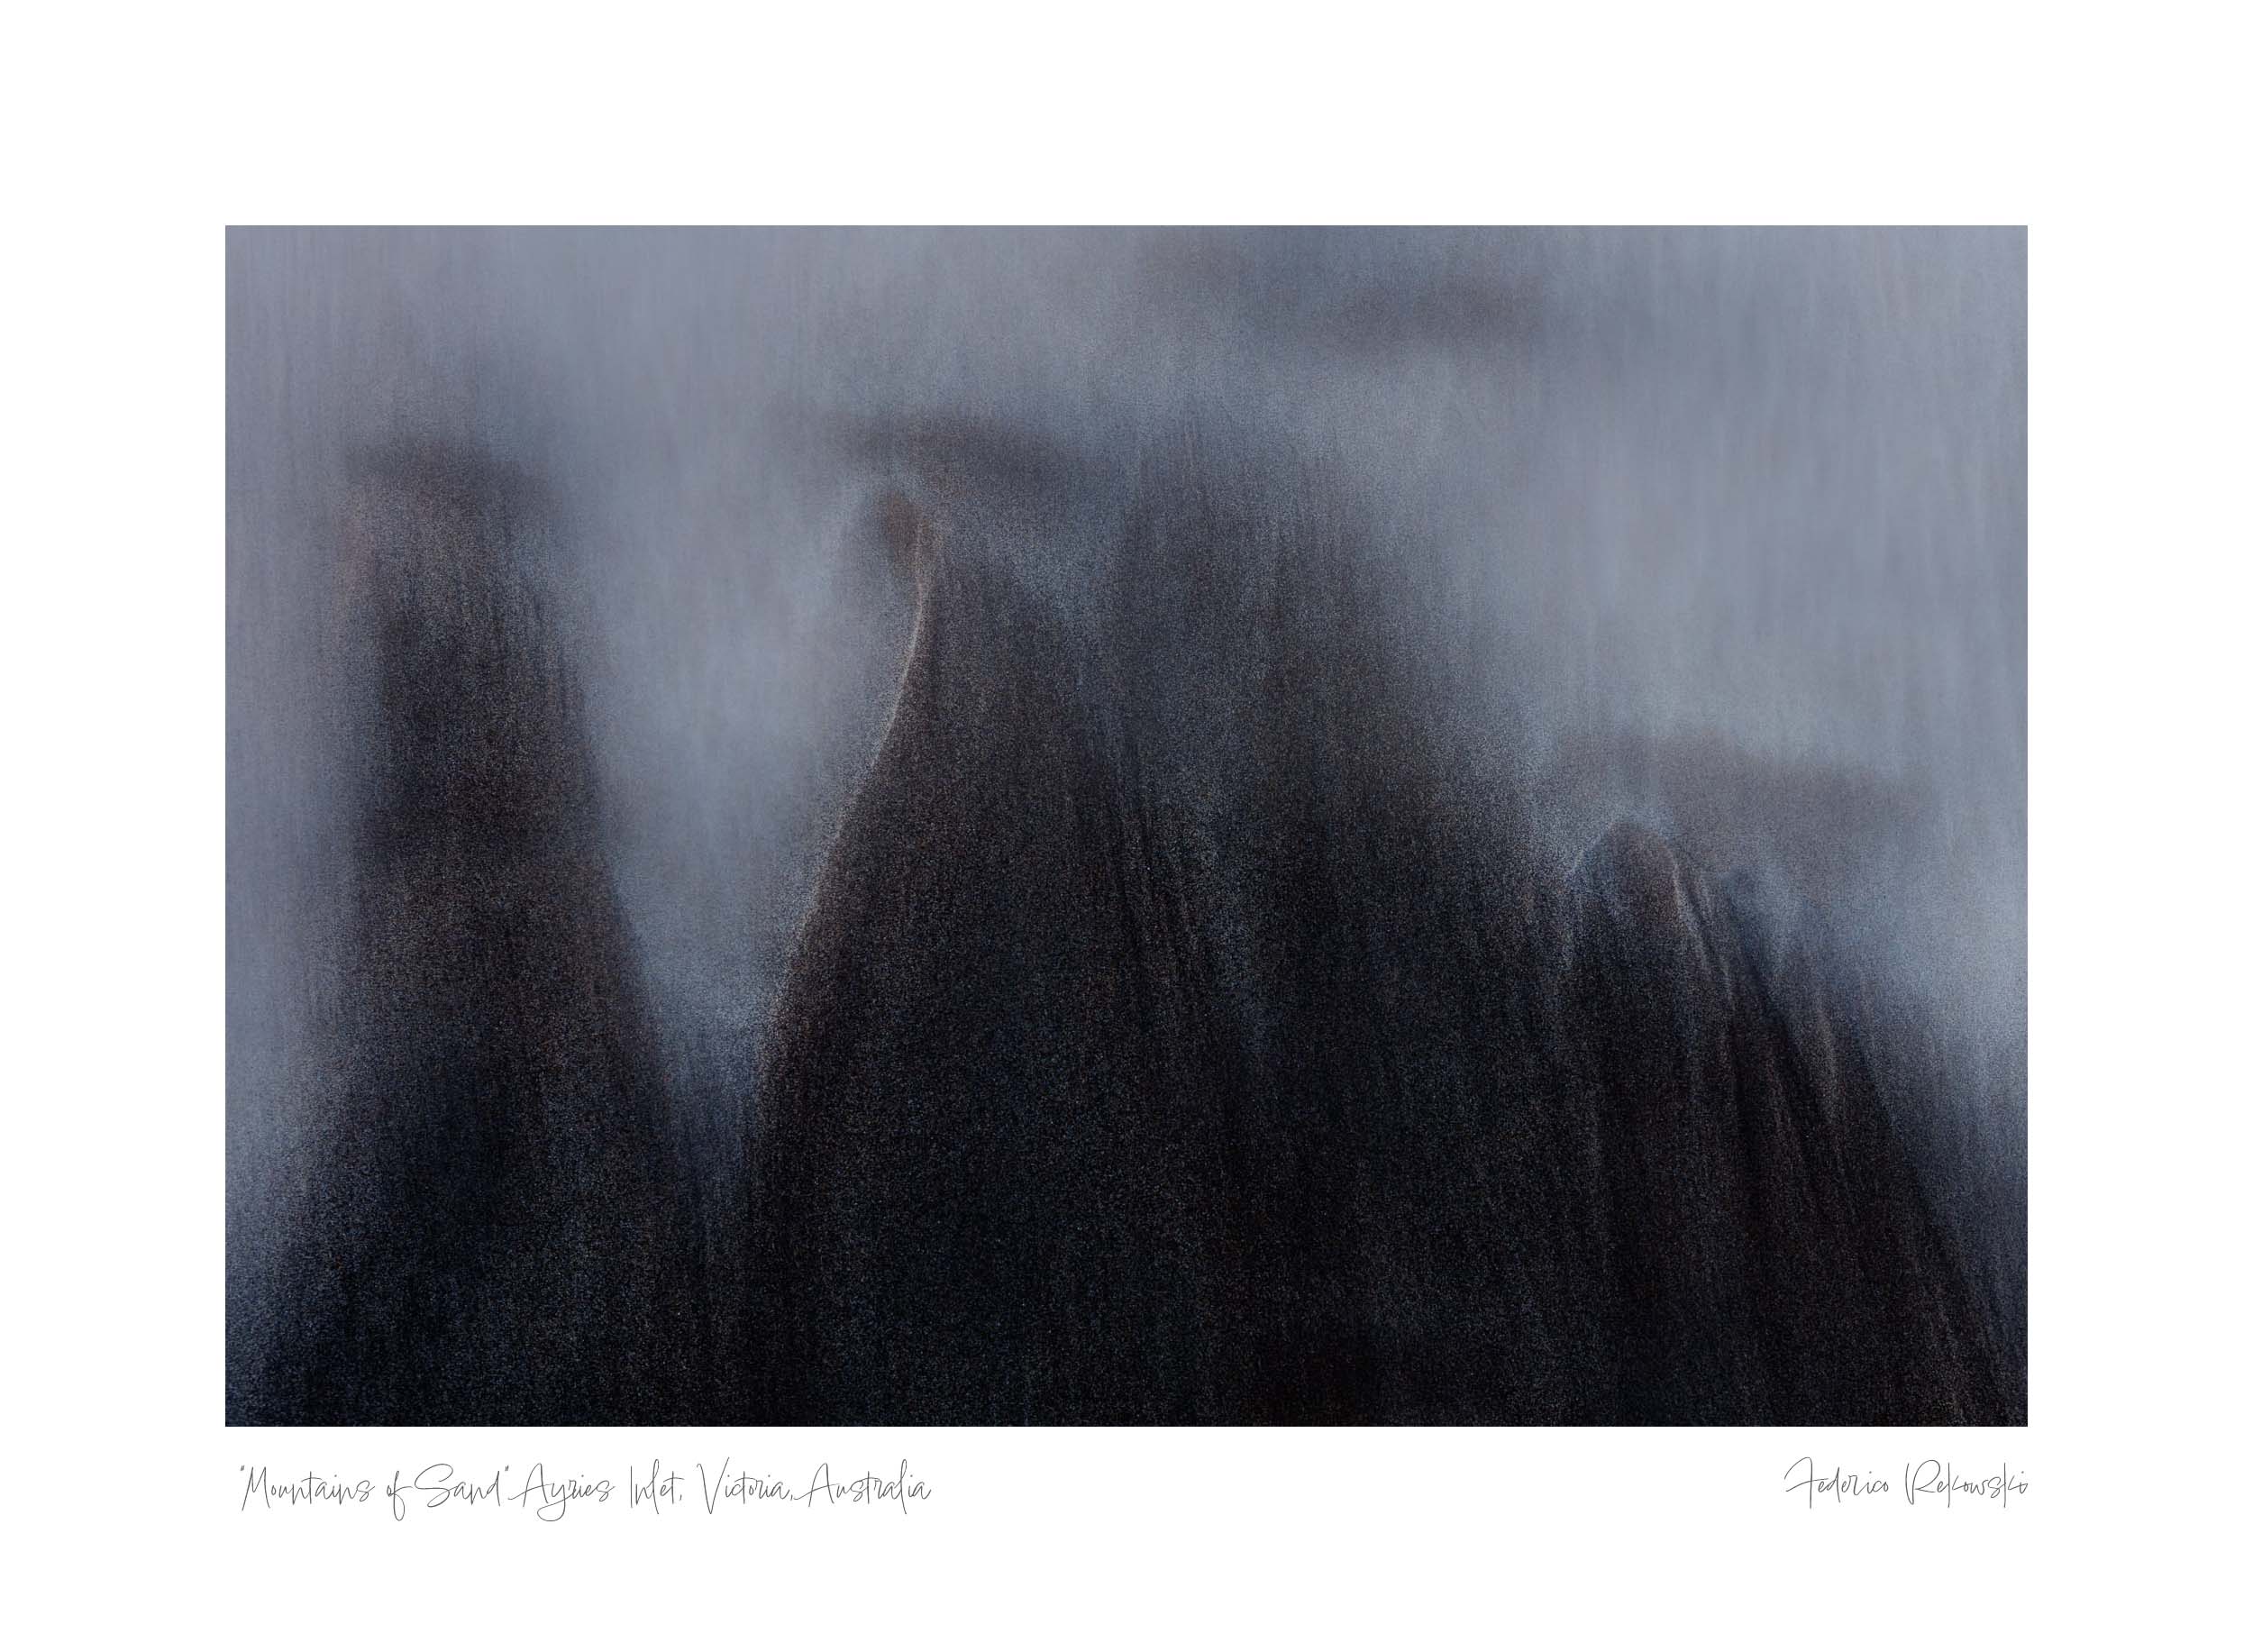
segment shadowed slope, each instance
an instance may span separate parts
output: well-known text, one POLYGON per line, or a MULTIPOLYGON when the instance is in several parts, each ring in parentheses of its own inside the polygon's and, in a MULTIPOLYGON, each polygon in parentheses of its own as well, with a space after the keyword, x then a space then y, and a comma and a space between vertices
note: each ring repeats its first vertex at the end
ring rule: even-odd
POLYGON ((1077 698, 1066 659, 1023 598, 999 577, 953 568, 935 576, 890 733, 825 874, 779 1019, 760 1164, 771 1402, 780 1419, 1183 1420, 1214 1413, 1242 1383, 1227 1353, 1245 1303, 1223 1230, 1222 1120, 1199 1109, 1194 1083, 1213 1038, 1179 983, 1189 934, 1167 910, 1098 720, 1077 698))
POLYGON ((1782 954, 1663 841, 1630 827, 1607 835, 1568 877, 1540 862, 1512 804, 1452 756, 1422 717, 1423 680, 1395 648, 1357 532, 1313 476, 1284 518, 1261 509, 1252 478, 1195 456, 1146 473, 1092 621, 1066 622, 972 550, 938 552, 893 726, 832 856, 785 993, 762 1107, 755 1212, 765 1302, 756 1409, 786 1421, 2008 1421, 2023 1416, 2023 1383, 1932 1216, 1893 1121, 1900 1087, 1932 1081, 1874 1052, 1879 1018, 1836 1002, 1824 958, 1782 954))
POLYGON ((351 531, 346 636, 360 646, 369 704, 354 730, 362 760, 352 864, 354 893, 315 1085, 324 1144, 296 1217, 260 1385, 230 1404, 230 1421, 312 1423, 649 1422, 691 1416, 706 1358, 690 1245, 697 1216, 688 1181, 673 1167, 661 1128, 661 1081, 630 966, 628 941, 596 843, 594 788, 574 683, 537 593, 538 504, 514 473, 454 453, 409 452, 371 467, 351 531))

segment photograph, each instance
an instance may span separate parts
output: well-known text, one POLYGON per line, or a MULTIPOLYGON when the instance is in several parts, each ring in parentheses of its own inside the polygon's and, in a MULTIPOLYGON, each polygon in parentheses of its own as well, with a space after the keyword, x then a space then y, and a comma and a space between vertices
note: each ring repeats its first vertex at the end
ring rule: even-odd
POLYGON ((315 1638, 322 1646, 1097 1648, 1871 1647, 1938 1639, 2197 1648, 2243 1639, 2239 1497, 2248 902, 2226 847, 2248 816, 2242 396, 2253 359, 2235 180, 2242 53, 2220 13, 2168 0, 2131 17, 1984 0, 1870 7, 1184 5, 534 7, 517 0, 398 0, 380 12, 222 4, 26 15, 0 118, 20 160, 10 301, 9 857, 11 1451, 0 1483, 15 1638, 43 1648, 315 1638))
POLYGON ((233 230, 227 238, 227 1421, 295 1425, 2022 1424, 2026 1419, 2026 239, 2023 230, 233 230))

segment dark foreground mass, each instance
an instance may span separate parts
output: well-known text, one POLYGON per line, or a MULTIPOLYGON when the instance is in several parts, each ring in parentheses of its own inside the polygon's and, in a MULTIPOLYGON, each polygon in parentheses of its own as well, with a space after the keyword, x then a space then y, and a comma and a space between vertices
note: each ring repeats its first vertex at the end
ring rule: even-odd
POLYGON ((666 1131, 665 1081, 609 881, 573 680, 542 616, 517 485, 495 469, 440 453, 384 461, 362 555, 370 704, 354 912, 328 1045, 332 1145, 307 1190, 271 1321, 239 1333, 272 1355, 229 1389, 231 1421, 2002 1423, 2026 1415, 2021 1313, 1918 1146, 1949 1106, 1947 1067, 1814 915, 1711 878, 1661 833, 1622 822, 1567 863, 1542 852, 1528 788, 1429 716, 1446 665, 1412 655, 1369 530, 1321 466, 1216 459, 1229 444, 1191 436, 1092 483, 1069 462, 960 430, 908 436, 881 524, 920 602, 897 711, 824 871, 771 1036, 744 1184, 711 1209, 666 1131), (1022 529, 1088 488, 1123 500, 1098 565, 1066 598, 1021 555, 1022 529))
POLYGON ((761 1289, 757 1413, 805 1420, 915 1422, 2009 1422, 2025 1415, 2020 1342, 1932 1205, 1904 1137, 1941 1075, 1887 1042, 1889 1010, 1824 946, 1818 924, 1765 919, 1641 826, 1614 826, 1568 870, 1544 866, 1523 814, 1418 714, 1429 680, 1386 644, 1389 592, 1325 476, 1297 475, 1291 516, 1267 514, 1268 480, 1207 461, 1194 444, 1143 470, 1102 594, 1068 620, 935 523, 917 640, 893 725, 826 871, 778 1024, 753 1204, 761 1289))
POLYGON ((321 1136, 292 1218, 267 1322, 230 1332, 264 1358, 231 1364, 229 1420, 333 1424, 625 1423, 689 1420, 689 1374, 709 1364, 693 1188, 666 1138, 662 1076, 606 864, 578 688, 541 591, 547 510, 529 478, 450 450, 402 450, 367 461, 344 528, 347 606, 340 619, 360 693, 345 716, 352 750, 352 890, 316 1069, 305 1079, 321 1100, 321 1136))

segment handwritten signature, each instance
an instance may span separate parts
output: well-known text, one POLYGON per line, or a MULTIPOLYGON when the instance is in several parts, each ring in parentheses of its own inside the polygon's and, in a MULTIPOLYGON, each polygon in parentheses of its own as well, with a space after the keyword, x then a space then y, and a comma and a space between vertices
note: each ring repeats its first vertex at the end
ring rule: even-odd
POLYGON ((2029 1485, 2022 1471, 2014 1473, 2005 1462, 1997 1474, 1969 1479, 1958 1475, 1953 1464, 1931 1458, 1914 1465, 1905 1464, 1897 1481, 1875 1471, 1854 1473, 1835 1465, 1827 1473, 1818 1468, 1812 1456, 1802 1456, 1786 1471, 1786 1494, 1805 1493, 1811 1510, 1820 1496, 1838 1503, 1891 1494, 1897 1487, 1910 1506, 1938 1500, 1945 1507, 1952 1507, 1956 1495, 1988 1500, 2006 1508, 2012 1494, 2024 1495, 2029 1485))

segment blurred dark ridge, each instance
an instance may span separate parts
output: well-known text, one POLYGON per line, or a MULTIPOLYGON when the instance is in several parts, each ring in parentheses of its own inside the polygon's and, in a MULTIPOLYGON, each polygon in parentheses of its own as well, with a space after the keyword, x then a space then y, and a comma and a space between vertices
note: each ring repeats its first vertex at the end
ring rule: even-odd
POLYGON ((1684 772, 1666 828, 1617 823, 1567 865, 1543 845, 1574 802, 1469 752, 1438 707, 1462 663, 1418 649, 1358 487, 1341 465, 1256 446, 1225 420, 1089 464, 988 423, 927 419, 854 437, 884 483, 875 524, 920 593, 915 641, 886 737, 827 862, 777 1011, 744 1189, 715 1205, 669 1133, 664 1078, 610 874, 544 493, 535 478, 453 448, 400 446, 363 463, 343 531, 340 668, 358 687, 351 916, 315 1077, 327 1132, 290 1216, 278 1290, 231 1305, 229 1420, 238 1422, 1227 1422, 1941 1423, 2024 1420, 2023 1210, 1989 1140, 1947 1145, 1968 1067, 1810 904, 1734 874, 1729 792, 1773 799, 1778 863, 1819 895, 1841 874, 1840 834, 1898 832, 1898 800, 1865 778, 1697 749, 1573 754, 1574 763, 1684 772), (1066 516, 1114 540, 1093 583, 1061 605, 1037 534, 1066 516))
POLYGON ((534 478, 457 448, 398 445, 361 463, 346 522, 339 644, 360 701, 344 735, 357 760, 349 928, 314 1077, 325 1139, 292 1214, 278 1289, 243 1309, 272 1319, 229 1338, 262 1359, 230 1371, 230 1423, 469 1424, 690 1421, 704 1415, 711 1358, 696 1191, 664 1130, 662 1079, 598 835, 596 792, 577 682, 549 607, 548 509, 534 478))
POLYGON ((1348 491, 1316 463, 1254 456, 1224 426, 1145 456, 1094 625, 1065 624, 941 497, 916 640, 890 730, 827 864, 779 1008, 753 1156, 751 1354, 732 1416, 797 1423, 1202 1422, 2007 1423, 2024 1419, 2023 1336, 1935 1208, 1903 1127, 1945 1081, 1908 1013, 1829 953, 1818 923, 1778 930, 1655 832, 1623 823, 1566 868, 1546 859, 1510 787, 1451 748, 1421 708, 1435 664, 1410 657, 1348 491))

